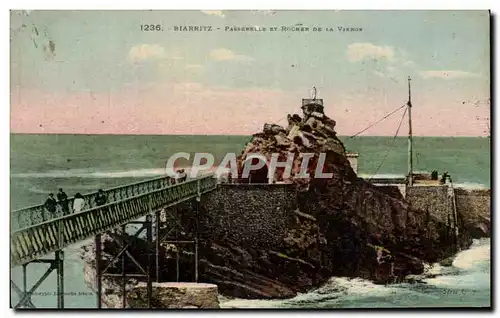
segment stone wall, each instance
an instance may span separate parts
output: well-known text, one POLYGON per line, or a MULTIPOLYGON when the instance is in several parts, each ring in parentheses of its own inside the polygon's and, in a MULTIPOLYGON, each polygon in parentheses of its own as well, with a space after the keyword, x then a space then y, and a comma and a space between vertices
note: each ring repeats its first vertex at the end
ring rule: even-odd
MULTIPOLYGON (((464 226, 470 230, 468 231, 477 232, 474 229, 479 227, 483 235, 476 235, 479 236, 489 236, 491 224, 490 225, 491 215, 491 190, 487 189, 481 189, 471 190, 459 188, 455 188, 456 204, 458 213, 462 216, 464 226)), ((475 236, 476 232, 472 234, 475 236)))
MULTIPOLYGON (((455 200, 456 204, 457 224, 459 228, 464 227, 476 238, 490 235, 491 226, 490 222, 491 196, 491 190, 487 189, 477 189, 471 190, 459 188, 454 188, 455 200)), ((420 186, 408 187, 406 199, 412 207, 424 210, 428 209, 432 216, 437 218, 440 221, 454 227, 454 213, 448 193, 452 189, 447 185, 441 185, 439 186, 420 186)))
POLYGON ((453 221, 453 211, 450 204, 448 194, 448 185, 442 185, 436 186, 417 186, 407 187, 406 192, 406 200, 412 208, 419 209, 423 211, 428 210, 433 217, 434 217, 439 221, 451 225, 453 221))
MULTIPOLYGON (((244 245, 265 248, 280 248, 288 223, 293 217, 292 211, 296 209, 296 190, 294 186, 289 184, 220 184, 218 189, 202 197, 200 220, 200 235, 218 239, 228 238, 244 245)), ((408 187, 404 194, 404 185, 387 185, 381 190, 391 192, 394 196, 399 191, 411 207, 424 211, 428 210, 433 218, 454 228, 455 218, 450 199, 448 185, 416 186, 408 187)), ((486 219, 489 221, 490 209, 490 190, 476 190, 454 189, 456 197, 458 224, 460 226, 482 222, 486 219)))
POLYGON ((293 218, 293 211, 296 207, 296 191, 294 185, 286 184, 220 184, 217 190, 202 196, 200 218, 200 236, 209 236, 212 240, 226 238, 238 242, 238 244, 263 248, 277 248, 281 247, 288 222, 293 218))
POLYGON ((455 188, 455 193, 457 205, 457 210, 462 213, 473 216, 478 216, 490 218, 491 200, 491 190, 470 190, 458 188, 455 188))

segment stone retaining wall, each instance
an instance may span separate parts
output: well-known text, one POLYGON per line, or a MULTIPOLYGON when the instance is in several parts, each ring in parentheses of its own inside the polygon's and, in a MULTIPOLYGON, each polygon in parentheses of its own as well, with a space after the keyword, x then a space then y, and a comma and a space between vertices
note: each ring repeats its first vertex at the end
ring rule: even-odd
POLYGON ((202 209, 200 216, 200 235, 210 236, 211 240, 227 238, 239 242, 237 244, 271 248, 277 248, 281 247, 287 224, 292 216, 292 212, 296 207, 296 193, 294 185, 286 184, 220 184, 218 189, 202 197, 201 205, 202 209))

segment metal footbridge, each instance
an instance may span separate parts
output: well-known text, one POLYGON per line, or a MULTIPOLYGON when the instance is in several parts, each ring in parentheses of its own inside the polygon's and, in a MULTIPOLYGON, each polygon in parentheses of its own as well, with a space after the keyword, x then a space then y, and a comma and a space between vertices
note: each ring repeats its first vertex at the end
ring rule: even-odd
MULTIPOLYGON (((115 188, 105 191, 108 201, 107 205, 96 206, 95 199, 97 192, 84 195, 87 209, 80 212, 62 216, 62 209, 58 208, 55 217, 51 218, 51 214, 41 205, 11 212, 12 228, 11 237, 11 268, 34 260, 43 256, 117 227, 166 207, 197 197, 216 188, 216 179, 209 175, 175 184, 171 178, 162 177, 115 188)), ((73 198, 69 198, 69 206, 72 207, 73 198)))
POLYGON ((107 204, 98 207, 95 200, 97 192, 84 195, 85 205, 82 211, 74 213, 72 209, 74 197, 68 199, 69 212, 64 215, 62 207, 58 204, 56 212, 52 213, 46 210, 43 205, 29 207, 11 212, 10 255, 11 268, 23 265, 23 291, 11 280, 11 286, 19 295, 21 300, 14 308, 27 307, 35 307, 31 301, 31 296, 45 278, 55 269, 58 273, 58 308, 64 308, 64 302, 62 297, 63 285, 63 249, 73 244, 95 237, 100 241, 100 235, 110 230, 121 227, 145 216, 151 222, 152 217, 161 210, 195 198, 199 201, 202 195, 217 188, 217 181, 212 174, 181 182, 177 182, 169 177, 160 177, 106 190, 107 204), (45 275, 28 291, 26 285, 26 266, 31 263, 47 263, 51 264, 45 275), (55 252, 55 260, 41 258, 55 252))

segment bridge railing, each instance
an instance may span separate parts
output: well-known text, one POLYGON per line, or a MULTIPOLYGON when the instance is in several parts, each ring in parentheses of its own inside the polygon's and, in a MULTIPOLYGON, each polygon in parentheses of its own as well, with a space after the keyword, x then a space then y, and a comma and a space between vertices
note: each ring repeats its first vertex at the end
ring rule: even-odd
POLYGON ((187 181, 164 188, 157 189, 103 205, 76 213, 60 217, 17 230, 11 233, 11 267, 25 263, 44 255, 111 229, 115 228, 126 223, 158 210, 201 195, 216 188, 218 182, 210 175, 200 178, 187 181))
MULTIPOLYGON (((156 178, 133 183, 108 189, 104 191, 107 197, 107 202, 114 202, 146 192, 167 187, 176 182, 170 177, 163 176, 156 178)), ((58 201, 55 212, 51 212, 46 209, 43 204, 29 207, 17 210, 11 212, 11 229, 17 229, 32 226, 64 215, 62 207, 58 201)), ((85 202, 83 209, 91 209, 97 206, 96 201, 97 191, 83 195, 85 202)), ((74 197, 67 198, 68 213, 73 213, 73 205, 74 197)))

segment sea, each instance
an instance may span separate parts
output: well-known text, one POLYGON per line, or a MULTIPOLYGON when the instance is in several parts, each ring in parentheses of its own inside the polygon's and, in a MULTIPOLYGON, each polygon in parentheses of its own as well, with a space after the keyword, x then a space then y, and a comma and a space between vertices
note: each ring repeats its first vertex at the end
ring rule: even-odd
MULTIPOLYGON (((178 152, 196 153, 203 152, 214 154, 216 164, 228 153, 239 155, 252 136, 136 135, 107 135, 10 134, 10 211, 43 203, 49 193, 54 193, 61 187, 70 197, 78 192, 82 194, 159 176, 165 173, 165 164, 171 155, 178 152)), ((426 264, 426 271, 429 275, 420 282, 411 284, 376 285, 367 280, 355 278, 333 277, 321 287, 287 300, 249 300, 220 296, 221 308, 404 308, 427 307, 489 307, 491 303, 490 258, 490 239, 475 240, 469 249, 459 252, 449 268, 436 264, 426 264)), ((414 171, 447 171, 451 176, 456 187, 473 188, 490 188, 490 139, 481 137, 413 137, 414 171)), ((403 176, 407 170, 407 138, 362 136, 353 138, 340 136, 348 151, 358 152, 358 175, 365 178, 377 176, 403 176)), ((96 294, 85 285, 83 277, 83 263, 79 256, 80 246, 89 242, 81 242, 65 249, 64 278, 65 308, 96 308, 96 294)), ((54 271, 39 287, 32 297, 33 304, 38 308, 56 308, 56 275, 54 271)), ((43 275, 48 265, 31 263, 27 268, 27 278, 28 290, 43 275)), ((21 267, 11 269, 11 279, 18 286, 22 287, 22 276, 21 267)), ((20 298, 11 288, 11 302, 14 306, 20 298)))

